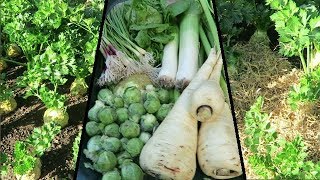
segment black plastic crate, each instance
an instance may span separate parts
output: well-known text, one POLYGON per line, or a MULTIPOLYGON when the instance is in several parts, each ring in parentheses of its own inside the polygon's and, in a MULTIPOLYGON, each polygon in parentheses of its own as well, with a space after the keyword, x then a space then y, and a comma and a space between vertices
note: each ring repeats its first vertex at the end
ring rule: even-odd
MULTIPOLYGON (((83 128, 83 132, 81 138, 81 146, 79 149, 79 163, 76 174, 76 179, 79 180, 99 180, 102 178, 102 174, 97 172, 90 169, 85 168, 84 163, 86 162, 90 162, 90 160, 86 158, 84 154, 83 155, 83 150, 86 149, 87 143, 90 138, 86 133, 85 130, 85 123, 88 121, 85 118, 83 128)), ((97 81, 101 74, 104 69, 105 64, 105 60, 102 54, 98 50, 96 58, 94 70, 92 75, 93 85, 91 88, 91 90, 88 101, 88 105, 87 110, 88 110, 94 105, 97 98, 98 91, 102 88, 97 85, 97 81)), ((201 170, 198 164, 197 163, 197 168, 196 173, 194 177, 194 180, 201 180, 205 178, 207 178, 214 179, 205 175, 201 170)), ((112 0, 108 1, 105 2, 108 2, 107 7, 106 14, 117 4, 125 1, 127 0, 112 0)), ((157 178, 155 178, 146 174, 144 178, 146 180, 153 180, 157 178)), ((243 174, 241 176, 234 178, 231 179, 233 180, 240 180, 245 179, 243 174)), ((138 164, 138 158, 134 161, 138 164)), ((88 113, 87 111, 86 114, 88 113)))

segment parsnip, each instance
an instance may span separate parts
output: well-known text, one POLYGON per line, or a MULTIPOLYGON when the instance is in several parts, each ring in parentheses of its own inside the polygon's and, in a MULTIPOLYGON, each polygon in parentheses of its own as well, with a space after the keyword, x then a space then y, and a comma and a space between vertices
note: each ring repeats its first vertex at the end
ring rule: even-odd
POLYGON ((198 135, 197 121, 190 111, 190 99, 194 91, 199 88, 202 82, 208 80, 213 69, 217 61, 217 55, 214 49, 212 49, 208 58, 201 68, 199 70, 193 79, 183 92, 172 109, 143 148, 140 157, 140 165, 145 172, 155 177, 162 179, 189 180, 193 178, 195 174, 196 168, 197 134, 198 135))
POLYGON ((236 137, 232 115, 228 104, 225 102, 223 112, 217 117, 201 123, 199 134, 198 143, 197 155, 199 164, 202 171, 207 175, 212 177, 216 179, 228 179, 242 175, 239 153, 237 145, 236 137))
POLYGON ((197 154, 200 167, 205 174, 216 179, 226 179, 235 177, 241 175, 242 173, 234 126, 233 120, 229 106, 224 100, 224 95, 219 83, 223 63, 222 56, 219 56, 216 64, 208 80, 203 82, 197 90, 193 94, 191 100, 191 106, 190 110, 197 119, 202 122, 201 125, 198 138, 198 145, 197 154))

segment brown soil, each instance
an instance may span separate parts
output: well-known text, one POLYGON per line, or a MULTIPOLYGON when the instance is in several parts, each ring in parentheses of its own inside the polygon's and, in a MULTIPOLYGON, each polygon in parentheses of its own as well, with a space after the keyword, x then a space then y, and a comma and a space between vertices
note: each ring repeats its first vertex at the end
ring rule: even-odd
MULTIPOLYGON (((72 81, 70 79, 60 91, 63 93, 67 93, 68 99, 67 105, 68 109, 67 111, 70 117, 68 126, 62 129, 62 130, 54 140, 50 149, 41 157, 42 165, 41 175, 40 179, 59 179, 64 178, 71 179, 74 175, 72 156, 72 147, 74 140, 82 126, 82 122, 86 108, 87 96, 83 97, 71 97, 68 93, 69 87, 72 81)), ((43 104, 39 99, 32 97, 25 99, 23 97, 24 89, 18 88, 14 90, 15 98, 18 104, 17 110, 1 118, 1 126, 0 130, 1 144, 0 151, 6 153, 11 160, 14 147, 14 143, 18 140, 25 140, 35 127, 39 127, 43 124, 42 117, 46 109, 43 104)), ((15 85, 16 78, 21 75, 25 69, 21 66, 12 66, 7 69, 7 83, 12 87, 16 86, 15 85)), ((5 177, 1 178, 12 180, 15 178, 10 168, 9 174, 5 177)))
POLYGON ((301 71, 294 68, 294 66, 275 52, 271 51, 267 45, 260 40, 252 39, 249 43, 235 46, 235 49, 241 53, 242 55, 238 65, 239 69, 238 72, 233 72, 229 73, 230 83, 232 90, 232 95, 239 132, 247 177, 249 179, 255 179, 259 178, 254 173, 250 167, 247 160, 251 153, 245 146, 243 142, 246 137, 244 130, 244 119, 245 113, 256 100, 260 96, 264 96, 263 112, 270 114, 271 125, 276 128, 279 134, 288 140, 292 140, 297 135, 301 135, 308 149, 308 160, 312 160, 316 162, 320 160, 319 138, 320 126, 320 121, 319 104, 310 104, 301 106, 298 111, 292 111, 287 102, 288 92, 293 84, 298 82, 301 75, 301 71))

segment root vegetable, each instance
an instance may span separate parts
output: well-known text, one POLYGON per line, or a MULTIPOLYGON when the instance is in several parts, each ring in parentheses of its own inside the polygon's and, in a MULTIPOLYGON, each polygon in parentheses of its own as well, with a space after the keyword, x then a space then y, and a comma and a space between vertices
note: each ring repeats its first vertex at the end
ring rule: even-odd
POLYGON ((167 116, 159 126, 147 143, 144 146, 140 155, 140 165, 145 172, 155 177, 162 179, 190 180, 194 177, 196 169, 196 162, 197 140, 198 131, 196 118, 189 112, 190 106, 190 99, 194 91, 200 86, 202 82, 209 79, 211 72, 217 61, 216 52, 212 50, 208 58, 190 83, 185 89, 167 116))
POLYGON ((163 87, 174 87, 177 70, 178 64, 178 55, 179 39, 179 35, 180 34, 176 33, 174 39, 167 44, 165 46, 163 51, 162 66, 158 76, 159 82, 163 87))
POLYGON ((198 138, 198 144, 197 155, 201 170, 207 175, 217 179, 228 179, 236 177, 242 174, 239 154, 237 144, 235 132, 232 115, 229 106, 225 101, 223 92, 219 84, 219 79, 220 81, 223 61, 221 56, 219 56, 218 61, 213 70, 208 80, 202 82, 200 86, 193 94, 191 100, 191 106, 190 110, 192 115, 202 122, 201 125, 198 138))
POLYGON ((42 164, 40 158, 37 158, 36 161, 34 168, 26 174, 21 175, 17 174, 16 173, 16 178, 19 180, 38 180, 40 178, 41 174, 41 170, 42 164))
POLYGON ((236 137, 232 115, 228 104, 225 102, 223 111, 217 118, 213 118, 205 122, 202 122, 199 133, 198 146, 197 155, 201 170, 207 175, 212 177, 216 179, 230 179, 241 175, 242 171, 236 137))
POLYGON ((55 122, 62 127, 64 127, 68 124, 69 116, 65 109, 54 108, 50 108, 46 110, 43 117, 44 123, 51 122, 51 121, 55 122))
POLYGON ((17 103, 15 99, 11 97, 11 98, 8 99, 1 102, 0 103, 0 115, 4 115, 9 113, 13 111, 17 108, 17 103))
POLYGON ((82 96, 86 94, 88 87, 88 85, 86 83, 84 78, 76 78, 73 82, 70 87, 70 91, 72 95, 77 96, 82 96))
POLYGON ((8 67, 6 61, 4 61, 3 58, 2 60, 0 56, 0 73, 8 67))

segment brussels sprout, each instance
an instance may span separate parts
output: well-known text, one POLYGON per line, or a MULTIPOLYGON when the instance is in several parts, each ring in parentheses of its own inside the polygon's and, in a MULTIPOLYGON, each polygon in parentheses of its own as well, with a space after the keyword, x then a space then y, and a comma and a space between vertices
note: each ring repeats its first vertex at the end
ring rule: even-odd
POLYGON ((98 100, 97 101, 96 99, 95 104, 88 112, 88 118, 92 121, 97 121, 97 122, 99 121, 98 116, 98 112, 104 107, 105 107, 104 103, 102 101, 98 100))
POLYGON ((93 136, 101 133, 104 127, 104 124, 95 122, 96 121, 91 121, 87 122, 87 123, 85 127, 86 132, 89 136, 93 136))
POLYGON ((131 156, 131 157, 135 157, 139 155, 144 145, 144 142, 138 138, 133 138, 128 141, 126 146, 125 149, 131 156))
POLYGON ((119 129, 119 125, 115 123, 111 123, 113 124, 110 124, 106 126, 105 126, 103 134, 108 136, 110 137, 114 137, 119 138, 121 135, 119 129))
POLYGON ((76 78, 73 82, 70 87, 70 91, 72 95, 79 96, 84 96, 82 95, 86 94, 88 87, 86 83, 84 78, 76 78))
POLYGON ((140 90, 136 87, 128 87, 125 91, 123 95, 124 102, 128 104, 137 103, 141 102, 142 100, 142 96, 140 90))
POLYGON ((140 128, 139 124, 135 123, 131 121, 126 121, 120 125, 120 132, 123 136, 127 138, 131 138, 138 137, 140 133, 140 128))
POLYGON ((105 103, 110 106, 114 104, 114 100, 115 96, 113 94, 111 90, 107 89, 101 89, 98 93, 98 100, 99 100, 105 103))
POLYGON ((117 122, 120 124, 124 122, 129 119, 129 113, 127 108, 120 108, 116 110, 116 113, 118 117, 117 122))
POLYGON ((69 116, 67 112, 63 109, 55 108, 50 108, 46 110, 43 117, 44 123, 50 122, 52 121, 58 124, 62 127, 64 127, 68 124, 69 116))
POLYGON ((144 102, 144 106, 146 110, 148 113, 152 114, 158 111, 161 105, 161 104, 158 98, 154 97, 148 97, 146 101, 144 102))
POLYGON ((99 135, 97 135, 92 137, 88 140, 87 144, 87 148, 90 152, 97 151, 101 150, 102 146, 101 148, 101 137, 103 136, 99 135))
POLYGON ((14 98, 10 98, 6 100, 0 102, 0 115, 7 114, 15 110, 17 106, 17 103, 15 99, 14 98))
POLYGON ((136 114, 134 115, 133 115, 128 119, 131 121, 137 123, 141 122, 140 121, 141 116, 136 114))
POLYGON ((121 176, 118 170, 116 169, 105 173, 104 175, 103 173, 102 180, 121 180, 121 176))
POLYGON ((112 108, 107 106, 103 108, 98 112, 98 119, 103 123, 106 125, 110 124, 117 120, 117 116, 116 111, 112 108))
POLYGON ((157 110, 156 116, 159 121, 163 121, 168 114, 172 108, 173 107, 173 103, 169 103, 171 104, 162 104, 158 111, 157 110))
POLYGON ((146 112, 146 111, 143 104, 141 103, 133 103, 132 105, 131 103, 128 109, 129 113, 130 116, 137 115, 141 116, 145 114, 146 112))
POLYGON ((125 160, 132 160, 133 156, 132 158, 131 155, 126 151, 122 151, 124 152, 119 153, 117 157, 118 163, 120 165, 122 165, 125 160))
POLYGON ((179 90, 175 89, 171 89, 173 90, 170 90, 169 94, 170 92, 170 101, 171 103, 175 103, 177 101, 181 94, 179 90))
POLYGON ((101 141, 101 145, 104 150, 113 152, 115 153, 119 151, 121 146, 122 145, 120 140, 118 138, 112 137, 102 136, 101 141))
POLYGON ((147 115, 143 115, 141 118, 140 124, 141 126, 141 130, 147 132, 152 132, 153 128, 160 123, 157 122, 157 121, 156 117, 154 115, 150 114, 145 114, 147 115))
POLYGON ((144 174, 141 168, 136 164, 128 161, 128 162, 123 163, 121 166, 121 174, 122 180, 143 180, 144 176, 144 174))
POLYGON ((92 137, 88 140, 87 145, 87 149, 84 149, 83 152, 87 158, 95 162, 98 158, 100 153, 100 150, 102 150, 101 141, 101 136, 99 135, 97 135, 92 137))
POLYGON ((129 139, 124 137, 120 139, 122 146, 121 145, 121 150, 125 150, 125 147, 129 139))
POLYGON ((99 154, 99 158, 97 160, 93 165, 94 169, 101 173, 104 173, 114 169, 116 167, 117 163, 117 158, 113 152, 109 151, 103 151, 103 152, 99 154))
POLYGON ((151 134, 147 132, 141 132, 140 136, 139 137, 139 138, 142 142, 147 143, 147 141, 151 138, 151 134))
POLYGON ((0 56, 0 73, 8 67, 6 61, 4 61, 3 58, 2 60, 0 56))
POLYGON ((114 102, 114 107, 116 108, 120 108, 124 107, 124 102, 122 98, 120 97, 115 97, 114 102))
POLYGON ((7 55, 12 58, 18 57, 21 56, 22 52, 21 48, 16 44, 14 42, 12 45, 11 43, 7 49, 7 55))
POLYGON ((162 104, 166 104, 170 102, 170 94, 168 90, 164 89, 160 89, 157 93, 158 93, 158 97, 161 103, 162 104))

